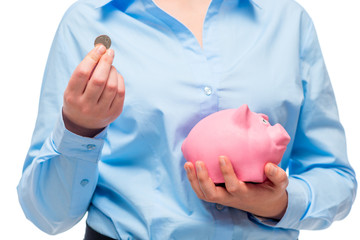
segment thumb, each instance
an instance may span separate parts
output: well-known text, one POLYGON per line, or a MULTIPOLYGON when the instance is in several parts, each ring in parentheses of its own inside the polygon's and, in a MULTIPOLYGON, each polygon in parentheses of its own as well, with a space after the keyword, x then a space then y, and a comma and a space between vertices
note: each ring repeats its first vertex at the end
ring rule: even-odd
POLYGON ((283 169, 276 165, 272 163, 267 163, 265 166, 265 174, 267 177, 274 185, 279 187, 286 188, 288 184, 288 178, 286 173, 283 169))

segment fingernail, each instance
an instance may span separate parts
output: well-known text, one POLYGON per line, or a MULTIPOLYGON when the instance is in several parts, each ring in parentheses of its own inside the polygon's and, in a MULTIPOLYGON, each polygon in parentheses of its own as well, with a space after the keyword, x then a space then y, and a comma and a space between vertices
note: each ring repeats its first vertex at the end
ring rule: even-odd
POLYGON ((106 51, 106 47, 102 44, 98 44, 97 49, 97 53, 101 55, 103 55, 106 51))
POLYGON ((114 53, 113 49, 108 49, 107 51, 107 55, 111 56, 109 57, 114 57, 114 53))
POLYGON ((274 165, 270 164, 269 174, 272 176, 275 176, 277 171, 277 169, 274 165))
POLYGON ((201 162, 197 161, 196 164, 196 168, 197 172, 199 172, 203 170, 202 165, 201 167, 201 162))
POLYGON ((189 175, 190 171, 190 170, 188 166, 184 166, 185 170, 189 175))
POLYGON ((220 163, 221 166, 225 166, 226 164, 225 157, 223 156, 221 156, 219 157, 220 163))

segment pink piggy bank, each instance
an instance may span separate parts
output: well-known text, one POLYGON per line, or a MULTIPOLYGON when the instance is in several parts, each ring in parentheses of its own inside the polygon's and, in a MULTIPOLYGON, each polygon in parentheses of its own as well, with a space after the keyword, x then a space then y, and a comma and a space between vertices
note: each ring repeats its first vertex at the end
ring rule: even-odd
POLYGON ((270 125, 268 121, 268 115, 251 112, 245 103, 240 108, 224 110, 215 113, 208 116, 195 125, 183 143, 181 148, 186 160, 195 164, 196 161, 202 161, 206 164, 209 176, 215 183, 224 183, 224 179, 220 169, 218 157, 223 155, 228 157, 232 163, 235 173, 239 180, 246 182, 264 182, 266 179, 264 172, 265 163, 271 162, 275 164, 279 164, 290 140, 290 137, 286 131, 280 124, 270 125))

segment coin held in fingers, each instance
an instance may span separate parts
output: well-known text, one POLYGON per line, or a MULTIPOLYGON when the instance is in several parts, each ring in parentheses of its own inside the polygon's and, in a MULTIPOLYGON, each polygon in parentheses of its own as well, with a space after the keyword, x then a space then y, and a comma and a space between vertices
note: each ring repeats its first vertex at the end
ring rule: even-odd
POLYGON ((98 44, 102 44, 107 48, 105 49, 109 49, 111 45, 111 40, 109 36, 105 35, 101 35, 99 36, 95 39, 94 46, 96 46, 98 44))

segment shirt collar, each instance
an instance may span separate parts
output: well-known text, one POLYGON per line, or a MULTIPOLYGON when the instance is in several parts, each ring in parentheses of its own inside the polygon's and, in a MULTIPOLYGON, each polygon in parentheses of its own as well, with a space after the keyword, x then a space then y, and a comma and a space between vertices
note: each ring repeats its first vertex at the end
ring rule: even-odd
POLYGON ((249 2, 258 7, 261 9, 262 9, 262 6, 260 1, 262 0, 249 0, 249 2))
POLYGON ((95 8, 99 8, 102 7, 108 3, 113 1, 115 0, 97 0, 95 4, 95 8))
MULTIPOLYGON (((102 7, 110 2, 115 1, 117 0, 97 0, 95 6, 97 8, 102 7)), ((260 0, 247 0, 251 3, 256 6, 260 8, 262 8, 260 2, 260 0)), ((119 0, 121 1, 123 0, 119 0)))

